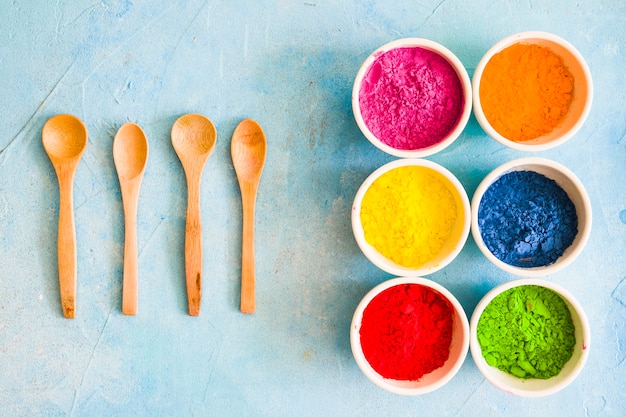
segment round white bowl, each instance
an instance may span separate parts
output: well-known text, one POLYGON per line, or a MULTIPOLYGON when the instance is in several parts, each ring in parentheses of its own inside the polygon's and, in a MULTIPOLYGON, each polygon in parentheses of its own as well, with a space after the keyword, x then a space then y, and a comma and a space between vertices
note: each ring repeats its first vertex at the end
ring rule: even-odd
POLYGON ((420 158, 432 155, 444 149, 453 143, 463 131, 470 117, 472 105, 472 92, 470 79, 465 68, 461 62, 452 52, 442 45, 431 40, 419 38, 405 38, 390 42, 378 48, 365 60, 357 73, 353 86, 352 97, 352 104, 354 116, 358 126, 366 138, 379 149, 391 155, 401 158, 420 158), (447 61, 454 69, 461 83, 463 94, 463 108, 459 119, 456 125, 443 140, 429 147, 412 150, 403 150, 392 147, 383 142, 370 131, 363 119, 359 101, 360 92, 363 79, 373 62, 382 54, 394 48, 419 47, 437 53, 447 61))
POLYGON ((592 219, 592 212, 590 200, 584 186, 575 174, 563 165, 548 159, 533 157, 527 157, 510 161, 496 168, 484 178, 477 188, 472 199, 471 227, 472 235, 479 249, 489 261, 504 271, 515 275, 529 277, 540 277, 554 273, 564 268, 573 262, 583 250, 588 240, 591 231, 592 219), (489 249, 483 241, 478 220, 478 213, 481 200, 490 186, 502 176, 513 171, 533 171, 555 181, 567 194, 575 207, 578 219, 578 232, 572 243, 554 263, 544 266, 524 268, 508 264, 497 258, 489 249))
POLYGON ((564 143, 576 134, 586 120, 592 106, 593 86, 591 73, 585 60, 578 50, 568 42, 558 36, 544 32, 531 31, 514 34, 499 41, 483 56, 475 70, 472 81, 473 95, 473 108, 476 119, 487 134, 500 143, 514 149, 524 151, 543 151, 557 146, 564 143), (480 87, 482 75, 486 65, 494 55, 517 43, 530 44, 535 44, 546 47, 562 58, 564 64, 571 73, 574 79, 574 89, 572 101, 568 112, 559 126, 549 133, 531 140, 520 142, 516 142, 501 135, 493 128, 483 112, 480 95, 480 87))
POLYGON ((457 299, 444 287, 430 280, 419 277, 400 277, 388 280, 380 284, 367 293, 357 307, 353 316, 350 332, 350 342, 354 358, 359 368, 369 380, 381 388, 393 393, 403 395, 422 395, 433 391, 443 386, 453 378, 461 367, 467 355, 470 331, 467 316, 457 299), (454 309, 453 324, 453 331, 450 349, 449 357, 443 366, 423 376, 418 381, 399 380, 384 378, 372 368, 363 353, 360 341, 360 331, 363 313, 368 304, 379 294, 385 290, 394 286, 404 284, 416 284, 431 288, 439 293, 450 302, 454 309))
POLYGON ((351 217, 353 233, 358 245, 365 256, 379 268, 393 275, 402 276, 419 276, 431 274, 443 268, 455 259, 463 247, 469 234, 470 226, 470 208, 469 199, 461 183, 452 173, 442 166, 434 162, 423 159, 398 159, 383 165, 368 176, 358 190, 353 203, 351 217), (420 268, 409 268, 394 262, 384 256, 365 240, 364 232, 361 222, 361 206, 364 195, 373 182, 387 172, 402 166, 418 166, 428 168, 437 173, 448 182, 448 187, 455 197, 458 213, 456 223, 452 231, 451 236, 438 255, 420 268))
POLYGON ((576 299, 566 290, 557 284, 541 279, 526 278, 512 281, 502 284, 488 292, 481 300, 473 312, 470 322, 470 351, 476 365, 483 376, 492 384, 499 389, 513 395, 525 397, 541 397, 553 394, 561 390, 574 381, 583 368, 589 355, 590 341, 590 331, 586 314, 576 299), (477 327, 479 319, 487 305, 498 295, 512 288, 524 285, 534 285, 548 288, 561 296, 570 311, 575 330, 576 342, 572 357, 564 366, 559 374, 549 379, 521 379, 509 374, 489 365, 482 355, 482 351, 477 338, 477 327))

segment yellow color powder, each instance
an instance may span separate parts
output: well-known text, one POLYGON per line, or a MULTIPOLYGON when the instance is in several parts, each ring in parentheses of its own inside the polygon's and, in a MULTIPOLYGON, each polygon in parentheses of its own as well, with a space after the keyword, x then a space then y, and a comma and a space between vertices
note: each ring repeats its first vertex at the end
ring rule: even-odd
POLYGON ((429 168, 417 166, 401 166, 385 173, 374 181, 363 196, 360 215, 366 241, 385 257, 402 266, 410 268, 420 268, 437 257, 452 233, 458 216, 455 195, 451 192, 449 182, 445 177, 429 168))
POLYGON ((480 100, 486 118, 497 132, 508 139, 517 142, 531 140, 549 133, 560 124, 568 111, 572 98, 574 86, 574 80, 572 75, 563 63, 561 58, 549 48, 533 44, 518 43, 508 47, 491 58, 485 67, 480 84, 480 100))

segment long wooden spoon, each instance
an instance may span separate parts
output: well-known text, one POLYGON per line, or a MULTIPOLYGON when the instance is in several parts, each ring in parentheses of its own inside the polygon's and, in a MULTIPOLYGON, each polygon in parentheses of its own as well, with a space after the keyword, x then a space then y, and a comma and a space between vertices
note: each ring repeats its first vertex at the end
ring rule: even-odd
POLYGON ((186 175, 188 191, 188 201, 186 217, 185 250, 185 265, 189 315, 196 316, 200 315, 202 279, 202 239, 200 205, 200 188, 202 173, 206 162, 216 142, 216 130, 212 122, 207 118, 198 114, 188 114, 179 118, 174 124, 171 131, 172 144, 180 160, 186 175))
POLYGON ((58 265, 61 303, 63 314, 66 318, 75 318, 76 281, 77 267, 76 233, 75 234, 73 199, 73 184, 77 166, 86 147, 88 135, 85 125, 77 117, 66 114, 62 114, 50 118, 45 124, 42 130, 42 142, 45 150, 49 157, 58 177, 60 203, 58 225, 58 265))
POLYGON ((147 139, 142 129, 134 123, 125 123, 118 131, 114 139, 113 148, 113 155, 121 189, 125 220, 124 273, 123 271, 122 312, 126 315, 136 315, 138 303, 138 258, 137 235, 137 212, 140 186, 147 163, 149 148, 147 139))
POLYGON ((241 191, 243 212, 242 245, 242 274, 240 311, 251 315, 256 309, 255 284, 254 225, 256 198, 259 183, 266 157, 266 137, 260 125, 255 120, 245 119, 237 126, 233 134, 231 144, 231 154, 241 191))

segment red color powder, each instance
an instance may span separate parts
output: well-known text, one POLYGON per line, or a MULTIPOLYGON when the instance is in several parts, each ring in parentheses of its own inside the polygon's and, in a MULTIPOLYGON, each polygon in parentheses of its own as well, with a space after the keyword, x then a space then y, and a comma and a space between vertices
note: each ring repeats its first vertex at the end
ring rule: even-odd
POLYGON ((366 359, 375 371, 385 378, 400 380, 416 380, 442 366, 449 357, 453 322, 453 308, 449 301, 433 289, 417 284, 402 284, 388 288, 372 299, 364 310, 360 333, 361 346, 366 359))
POLYGON ((460 79, 450 63, 433 51, 418 47, 404 47, 390 50, 378 56, 365 74, 359 93, 359 103, 363 120, 370 131, 384 143, 396 149, 407 150, 423 149, 438 144, 455 128, 461 116, 463 109, 464 96, 460 79))

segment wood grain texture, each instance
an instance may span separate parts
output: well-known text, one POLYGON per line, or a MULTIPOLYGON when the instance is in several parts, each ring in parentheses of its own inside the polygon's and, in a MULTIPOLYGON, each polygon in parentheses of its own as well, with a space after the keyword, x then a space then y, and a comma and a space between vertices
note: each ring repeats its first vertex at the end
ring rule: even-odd
POLYGON ((197 114, 187 114, 179 118, 174 124, 171 131, 172 144, 180 160, 185 172, 187 187, 187 206, 185 236, 185 277, 186 281, 189 315, 196 316, 200 314, 202 295, 202 271, 203 261, 200 189, 203 170, 216 142, 216 130, 212 122, 204 116, 197 114))
POLYGON ((139 126, 133 123, 125 123, 118 131, 114 139, 113 150, 114 161, 118 175, 122 197, 124 213, 125 234, 123 280, 122 289, 122 312, 126 315, 136 315, 138 308, 138 257, 137 234, 137 214, 140 188, 144 172, 147 164, 149 149, 148 142, 144 132, 139 126))
POLYGON ((73 115, 63 114, 52 117, 47 121, 42 130, 42 143, 56 172, 59 184, 59 201, 58 236, 57 248, 58 252, 58 269, 61 304, 64 317, 74 319, 76 312, 77 252, 73 200, 73 185, 77 167, 87 144, 87 130, 83 123, 73 115))
POLYGON ((240 309, 242 313, 251 314, 256 311, 256 284, 254 238, 254 228, 256 200, 259 182, 266 158, 267 147, 265 135, 261 127, 255 120, 245 119, 236 128, 231 139, 231 155, 241 190, 243 216, 242 237, 242 272, 240 309))

